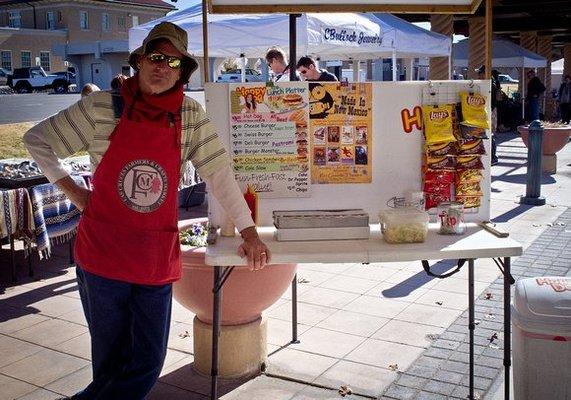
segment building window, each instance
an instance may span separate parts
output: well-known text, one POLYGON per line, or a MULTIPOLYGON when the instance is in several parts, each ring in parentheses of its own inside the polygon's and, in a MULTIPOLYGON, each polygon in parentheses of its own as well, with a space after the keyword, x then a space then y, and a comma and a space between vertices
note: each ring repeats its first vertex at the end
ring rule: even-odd
POLYGON ((110 21, 109 14, 105 13, 103 13, 102 16, 102 30, 105 31, 109 31, 110 29, 110 21))
POLYGON ((20 28, 21 26, 21 16, 20 11, 9 11, 9 27, 16 28, 20 28))
POLYGON ((54 30, 56 26, 55 21, 55 15, 53 11, 49 11, 47 12, 46 13, 46 29, 49 30, 54 30))
POLYGON ((1 51, 1 67, 4 69, 11 71, 12 69, 12 55, 11 51, 7 50, 9 51, 1 51))
POLYGON ((118 16, 118 24, 119 30, 124 31, 126 30, 126 18, 124 16, 120 16, 119 18, 118 16))
POLYGON ((139 25, 139 16, 133 15, 132 18, 132 26, 134 27, 139 25))
POLYGON ((83 30, 88 30, 89 28, 88 12, 86 11, 80 11, 80 28, 83 30))
POLYGON ((40 51, 40 64, 42 68, 46 71, 50 71, 50 55, 49 51, 40 51))
POLYGON ((29 51, 21 51, 21 67, 23 68, 27 67, 31 67, 31 52, 29 51))

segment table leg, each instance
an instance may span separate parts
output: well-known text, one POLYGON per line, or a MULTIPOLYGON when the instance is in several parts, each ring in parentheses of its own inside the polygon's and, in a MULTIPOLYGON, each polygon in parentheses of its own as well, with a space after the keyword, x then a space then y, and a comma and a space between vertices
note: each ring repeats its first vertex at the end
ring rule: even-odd
POLYGON ((298 319, 297 310, 297 274, 295 274, 291 284, 292 286, 292 339, 291 343, 299 343, 298 339, 297 324, 297 317, 298 319))
POLYGON ((32 258, 33 252, 32 246, 30 242, 29 241, 26 245, 28 250, 27 249, 28 255, 28 261, 29 275, 31 278, 34 274, 33 266, 32 262, 32 258))
POLYGON ((505 257, 504 260, 503 288, 504 304, 504 358, 503 363, 505 368, 504 370, 505 378, 504 387, 505 385, 504 396, 505 400, 510 400, 510 377, 511 355, 511 309, 510 304, 511 296, 510 283, 509 279, 511 272, 510 270, 511 266, 511 257, 505 257))
POLYGON ((469 300, 469 317, 468 319, 469 335, 469 399, 474 399, 474 341, 475 319, 474 285, 474 259, 468 259, 468 274, 469 286, 468 290, 469 300))
POLYGON ((15 256, 15 250, 14 239, 13 235, 9 233, 8 238, 9 238, 10 250, 11 267, 12 271, 12 281, 15 282, 17 281, 16 267, 15 256))
POLYGON ((214 273, 213 296, 213 315, 212 338, 211 372, 211 400, 217 400, 218 398, 217 384, 218 372, 218 347, 220 331, 220 326, 221 320, 220 316, 221 312, 221 304, 222 286, 221 288, 222 270, 223 267, 219 266, 214 266, 214 273))

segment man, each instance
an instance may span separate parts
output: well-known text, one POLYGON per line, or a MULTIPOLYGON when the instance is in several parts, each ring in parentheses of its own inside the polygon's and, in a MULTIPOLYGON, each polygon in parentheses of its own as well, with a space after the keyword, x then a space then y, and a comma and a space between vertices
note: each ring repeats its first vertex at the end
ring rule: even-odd
POLYGON ((45 173, 82 212, 75 244, 78 286, 91 337, 93 381, 71 399, 143 400, 157 380, 164 361, 169 333, 173 282, 181 277, 180 248, 177 223, 178 217, 177 190, 184 161, 190 160, 235 223, 244 240, 238 251, 241 256, 247 256, 250 268, 259 269, 271 260, 269 250, 259 239, 249 210, 234 179, 229 159, 203 109, 196 101, 184 96, 183 86, 199 65, 187 52, 187 33, 175 25, 163 22, 153 28, 140 47, 130 54, 129 63, 137 74, 123 82, 120 95, 112 92, 96 92, 39 124, 26 133, 24 140, 30 152, 45 173), (64 158, 80 150, 89 151, 94 171, 92 191, 78 187, 58 162, 57 157, 64 158))
POLYGON ((305 56, 300 58, 298 62, 296 67, 298 72, 303 76, 305 81, 338 81, 335 75, 332 74, 325 70, 318 69, 316 62, 309 56, 305 56))
POLYGON ((571 122, 571 75, 566 75, 558 90, 558 100, 560 109, 560 113, 561 119, 563 123, 568 124, 571 122))
MULTIPOLYGON (((499 80, 499 74, 497 70, 492 70, 491 89, 491 94, 490 103, 492 112, 491 119, 491 125, 490 129, 491 135, 491 165, 496 165, 499 161, 497 155, 497 145, 495 136, 497 129, 497 102, 498 94, 501 89, 501 86, 499 80)), ((485 65, 483 65, 477 69, 479 79, 485 79, 485 65)))
POLYGON ((539 119, 540 115, 540 102, 539 104, 540 97, 546 89, 542 82, 540 80, 535 74, 535 71, 530 69, 527 73, 527 77, 528 81, 526 99, 528 103, 529 117, 529 122, 539 119))
MULTIPOLYGON (((287 60, 285 53, 281 48, 277 47, 273 47, 267 51, 265 58, 268 65, 274 74, 274 82, 290 82, 290 67, 287 60)), ((299 81, 299 79, 296 72, 296 79, 293 80, 299 81)))

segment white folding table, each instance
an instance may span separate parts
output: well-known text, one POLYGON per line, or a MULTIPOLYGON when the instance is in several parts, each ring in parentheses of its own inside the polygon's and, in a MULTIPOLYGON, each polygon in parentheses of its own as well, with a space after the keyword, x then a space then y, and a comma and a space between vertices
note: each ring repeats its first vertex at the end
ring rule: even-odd
MULTIPOLYGON (((509 400, 509 369, 511 364, 510 285, 514 281, 510 274, 511 257, 522 255, 522 245, 510 238, 499 238, 475 224, 470 222, 464 235, 439 235, 437 224, 431 224, 425 243, 405 244, 388 244, 382 239, 378 223, 371 225, 371 234, 368 240, 307 241, 299 242, 277 242, 273 235, 275 227, 259 227, 258 232, 271 251, 271 264, 298 263, 370 263, 427 260, 467 260, 469 271, 468 278, 469 314, 468 323, 470 344, 469 349, 470 378, 469 382, 470 398, 474 399, 474 334, 475 326, 474 309, 474 261, 479 258, 492 258, 502 271, 504 280, 504 338, 505 398, 509 400)), ((213 299, 213 320, 211 386, 211 399, 218 399, 217 385, 218 367, 218 341, 220 332, 221 310, 221 298, 223 285, 236 265, 245 265, 245 260, 237 256, 237 249, 242 239, 238 237, 219 237, 215 245, 210 245, 206 252, 206 264, 214 266, 213 299)), ((292 342, 297 341, 297 280, 295 276, 292 282, 292 342)))

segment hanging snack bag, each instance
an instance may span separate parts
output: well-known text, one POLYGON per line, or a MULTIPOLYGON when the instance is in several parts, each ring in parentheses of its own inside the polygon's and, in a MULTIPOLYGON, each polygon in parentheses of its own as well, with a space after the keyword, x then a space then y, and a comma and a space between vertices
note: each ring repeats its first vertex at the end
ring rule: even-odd
POLYGON ((476 208, 480 206, 481 204, 481 196, 456 196, 456 201, 461 203, 464 205, 464 209, 472 208, 476 208))
POLYGON ((463 183, 479 183, 482 179, 482 174, 480 170, 474 169, 465 169, 456 171, 456 185, 463 183))
POLYGON ((456 168, 459 170, 472 169, 483 170, 484 168, 483 164, 482 164, 480 156, 458 156, 457 159, 456 168))
POLYGON ((455 142, 450 142, 446 143, 440 143, 426 146, 426 150, 428 157, 452 156, 457 155, 458 151, 457 147, 455 142))
POLYGON ((480 187, 480 183, 478 182, 462 182, 456 185, 456 196, 482 196, 483 194, 480 187))
POLYGON ((430 145, 440 143, 454 142, 456 140, 453 134, 452 123, 452 105, 441 105, 437 106, 422 106, 423 114, 424 130, 426 142, 426 145, 430 145))
POLYGON ((427 170, 424 175, 425 208, 426 210, 438 206, 441 202, 450 201, 452 192, 452 184, 454 181, 454 171, 438 170, 427 170))
POLYGON ((462 111, 463 121, 465 124, 486 129, 489 129, 488 116, 486 110, 486 98, 482 95, 478 93, 468 92, 460 92, 462 111))
POLYGON ((458 155, 482 155, 486 154, 485 147, 482 139, 469 139, 460 141, 459 146, 459 150, 458 155))
POLYGON ((427 166, 429 170, 447 170, 454 171, 456 168, 456 157, 441 156, 439 157, 433 157, 427 156, 427 166))
POLYGON ((488 139, 485 129, 480 127, 474 127, 463 122, 459 124, 459 130, 460 134, 459 139, 462 140, 485 139, 488 139))

